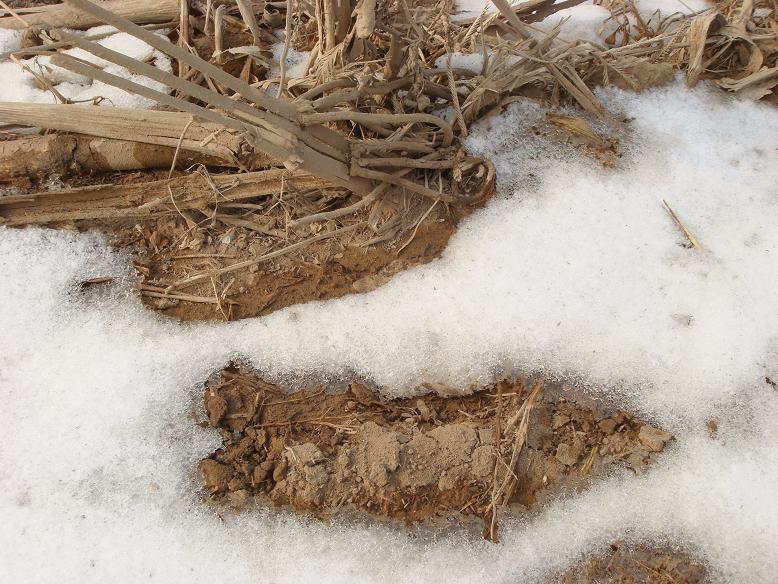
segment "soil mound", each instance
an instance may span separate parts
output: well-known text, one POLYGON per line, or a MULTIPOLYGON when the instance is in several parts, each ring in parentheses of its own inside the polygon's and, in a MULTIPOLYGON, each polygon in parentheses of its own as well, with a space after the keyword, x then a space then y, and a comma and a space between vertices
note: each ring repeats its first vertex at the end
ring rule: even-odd
POLYGON ((535 384, 531 389, 524 382, 507 380, 465 396, 444 398, 438 395, 385 401, 371 388, 355 380, 345 392, 333 393, 326 387, 289 394, 255 375, 231 366, 206 387, 204 402, 208 425, 220 430, 223 446, 198 465, 206 491, 215 499, 239 508, 253 499, 325 517, 340 513, 358 511, 410 523, 430 520, 481 521, 485 537, 496 539, 497 515, 503 512, 521 513, 538 502, 569 488, 582 488, 614 463, 641 472, 673 436, 622 411, 610 411, 586 397, 535 384))

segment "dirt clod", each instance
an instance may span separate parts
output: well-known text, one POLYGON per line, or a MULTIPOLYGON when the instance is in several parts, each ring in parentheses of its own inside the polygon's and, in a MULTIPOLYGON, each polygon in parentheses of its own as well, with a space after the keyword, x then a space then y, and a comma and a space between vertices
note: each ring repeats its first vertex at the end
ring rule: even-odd
MULTIPOLYGON (((386 401, 369 385, 355 380, 345 392, 333 393, 330 388, 306 389, 290 394, 250 372, 231 366, 206 388, 204 397, 207 425, 219 429, 223 445, 199 465, 206 491, 213 497, 234 506, 236 501, 246 502, 251 498, 229 495, 244 490, 262 504, 269 503, 324 517, 355 510, 410 523, 435 519, 487 519, 495 481, 501 485, 516 446, 510 424, 530 393, 521 381, 504 381, 470 395, 447 398, 435 395, 386 401), (497 447, 497 425, 502 433, 497 447)), ((623 412, 613 412, 581 396, 551 389, 543 392, 531 410, 525 444, 518 454, 515 471, 518 481, 503 505, 513 513, 526 509, 560 491, 584 487, 609 465, 618 464, 640 471, 672 436, 623 412)))
POLYGON ((676 550, 652 548, 647 546, 628 546, 616 541, 610 547, 608 552, 587 560, 580 565, 554 579, 557 584, 699 584, 709 581, 704 565, 687 554, 676 550))
POLYGON ((638 438, 642 445, 652 452, 657 452, 662 450, 667 442, 672 438, 671 434, 650 426, 643 426, 638 434, 638 438))

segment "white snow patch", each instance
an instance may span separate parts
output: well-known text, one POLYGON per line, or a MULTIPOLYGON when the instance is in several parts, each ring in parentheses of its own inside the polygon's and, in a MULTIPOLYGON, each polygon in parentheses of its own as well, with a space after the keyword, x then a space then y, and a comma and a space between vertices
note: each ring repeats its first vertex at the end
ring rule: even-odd
POLYGON ((611 16, 610 11, 604 7, 587 2, 579 5, 561 10, 553 14, 536 24, 537 28, 545 31, 549 31, 562 21, 560 37, 570 41, 579 40, 602 44, 605 38, 614 32, 618 26, 612 21, 605 23, 611 16))
MULTIPOLYGON (((50 81, 57 91, 66 98, 81 102, 103 97, 100 105, 135 108, 147 108, 157 105, 154 101, 71 72, 51 64, 49 56, 22 58, 21 62, 50 81)), ((32 74, 12 61, 0 62, 0 78, 4 81, 0 88, 0 101, 46 103, 59 103, 54 94, 40 85, 32 74)), ((152 63, 159 69, 171 72, 172 66, 169 58, 146 43, 125 33, 117 32, 95 42, 134 59, 152 63)), ((163 93, 168 93, 169 87, 143 76, 133 74, 127 69, 98 58, 83 50, 78 48, 64 51, 64 53, 87 61, 107 72, 163 93)), ((108 26, 100 26, 84 31, 69 31, 74 33, 92 36, 114 32, 115 28, 108 26)), ((0 29, 0 48, 6 41, 13 50, 18 48, 7 36, 0 29)), ((161 36, 165 31, 158 31, 161 36)))
POLYGON ((442 55, 435 60, 435 67, 445 69, 450 66, 453 69, 462 69, 470 71, 475 74, 481 74, 483 69, 484 61, 484 57, 483 53, 473 53, 451 52, 449 61, 449 54, 442 55))
MULTIPOLYGON (((551 15, 543 20, 529 25, 540 31, 549 31, 564 19, 559 36, 567 41, 580 40, 601 43, 616 27, 615 23, 606 24, 605 22, 611 15, 609 10, 588 0, 587 2, 568 8, 563 9, 551 15)), ((462 0, 456 3, 457 8, 450 18, 454 22, 476 17, 480 14, 484 4, 478 0, 462 0)), ((498 11, 492 2, 488 1, 487 15, 498 11)))
POLYGON ((0 53, 18 50, 20 48, 23 37, 23 31, 0 28, 0 53))
POLYGON ((636 0, 635 5, 642 16, 647 17, 653 13, 658 11, 665 17, 675 13, 686 14, 693 14, 711 8, 711 3, 706 0, 636 0))
MULTIPOLYGON (((287 51, 285 62, 286 72, 287 79, 299 78, 305 74, 305 69, 310 55, 310 51, 298 51, 290 46, 287 51)), ((281 73, 280 68, 281 57, 283 50, 284 42, 272 44, 273 62, 267 76, 268 79, 275 79, 280 78, 281 73)))
MULTIPOLYGON (((580 40, 601 43, 617 30, 617 24, 611 19, 611 12, 605 7, 589 0, 572 7, 560 10, 541 21, 530 24, 537 30, 546 31, 550 30, 564 19, 559 37, 567 41, 580 40)), ((658 12, 662 18, 675 14, 693 14, 710 8, 711 4, 706 0, 635 0, 635 6, 641 17, 648 21, 658 12)), ((449 19, 454 22, 477 17, 485 5, 479 0, 459 0, 455 4, 456 8, 449 19)), ((487 15, 498 11, 491 1, 487 0, 487 15)), ((631 18, 629 23, 634 24, 631 18)))
POLYGON ((178 325, 147 312, 130 292, 129 258, 110 251, 101 237, 35 229, 0 231, 0 490, 0 581, 117 582, 157 581, 388 582, 537 582, 617 539, 665 541, 686 547, 708 562, 717 581, 773 583, 778 567, 774 544, 778 537, 778 394, 763 379, 778 373, 778 229, 778 150, 778 112, 764 105, 728 100, 704 87, 690 91, 679 85, 638 95, 609 91, 601 95, 608 107, 634 119, 631 144, 620 169, 605 170, 516 130, 544 111, 517 104, 503 116, 474 128, 468 146, 496 159, 503 195, 464 223, 439 261, 410 271, 370 294, 292 307, 263 318, 228 324, 178 325), (220 520, 195 492, 194 464, 217 444, 216 436, 194 425, 190 412, 200 410, 200 382, 237 353, 273 374, 361 374, 404 394, 426 379, 458 384, 487 379, 512 368, 581 380, 625 408, 632 408, 676 433, 677 441, 643 477, 617 473, 590 491, 548 504, 538 516, 504 524, 499 546, 458 536, 403 535, 384 526, 317 523, 265 511, 220 520), (703 253, 681 246, 685 241, 660 204, 664 197, 704 247, 703 253), (110 293, 77 289, 79 279, 109 275, 118 278, 110 293), (707 437, 705 422, 715 416, 720 426, 717 440, 707 437))

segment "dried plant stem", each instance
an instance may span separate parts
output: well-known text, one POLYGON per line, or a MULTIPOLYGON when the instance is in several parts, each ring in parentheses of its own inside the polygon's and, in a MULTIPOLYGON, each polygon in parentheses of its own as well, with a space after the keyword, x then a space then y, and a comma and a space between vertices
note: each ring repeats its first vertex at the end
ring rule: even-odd
POLYGON ((226 5, 220 4, 216 9, 214 16, 214 52, 212 58, 218 63, 222 63, 224 59, 223 55, 224 51, 224 42, 223 38, 224 30, 224 16, 226 9, 226 5))
MULTIPOLYGON (((186 49, 189 45, 190 32, 189 19, 189 4, 188 0, 179 0, 180 4, 179 42, 179 46, 186 49)), ((179 60, 178 63, 178 76, 186 78, 188 75, 189 69, 187 64, 179 60)))
POLYGON ((670 206, 665 199, 662 199, 662 204, 665 209, 673 221, 687 239, 694 249, 701 250, 702 248, 699 242, 684 225, 670 206))
POLYGON ((284 42, 280 58, 280 76, 278 94, 279 98, 286 92, 286 62, 291 35, 292 13, 293 4, 292 0, 287 0, 286 14, 285 33, 284 42))
POLYGON ((241 16, 252 34, 253 40, 255 46, 260 46, 261 40, 261 31, 255 16, 251 2, 248 0, 236 0, 241 16))
POLYGON ((343 235, 364 226, 364 223, 358 223, 352 225, 316 235, 299 242, 280 249, 249 260, 242 261, 208 273, 199 274, 175 283, 167 287, 165 291, 168 291, 190 285, 207 280, 214 276, 218 276, 255 265, 293 252, 303 248, 311 244, 331 237, 343 235))
POLYGON ((183 129, 176 148, 171 165, 171 167, 168 176, 169 180, 172 176, 178 159, 179 153, 187 131, 191 125, 194 121, 194 117, 190 117, 189 121, 183 129))

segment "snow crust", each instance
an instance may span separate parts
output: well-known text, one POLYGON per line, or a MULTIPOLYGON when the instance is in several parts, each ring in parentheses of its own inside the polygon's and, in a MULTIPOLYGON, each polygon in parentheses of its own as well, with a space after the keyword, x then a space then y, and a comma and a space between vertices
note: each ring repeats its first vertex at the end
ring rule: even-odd
POLYGON ((0 581, 115 582, 538 582, 616 540, 666 542, 690 550, 708 563, 716 582, 774 582, 778 564, 773 542, 778 541, 778 395, 764 377, 778 378, 778 192, 778 112, 766 106, 727 99, 704 86, 690 91, 680 84, 638 95, 612 90, 600 94, 610 110, 632 119, 620 165, 609 171, 565 148, 521 132, 546 112, 522 103, 474 129, 467 147, 491 157, 497 164, 501 195, 463 224, 438 262, 404 273, 374 293, 289 308, 264 318, 226 324, 178 325, 145 311, 131 292, 128 257, 110 250, 100 236, 34 229, 0 231, 0 490, 0 581), (506 371, 537 373, 577 383, 666 427, 678 440, 643 476, 616 473, 588 492, 555 501, 524 520, 506 521, 499 546, 457 535, 404 534, 379 525, 310 522, 283 514, 264 512, 219 518, 196 493, 195 462, 218 444, 215 434, 196 426, 203 380, 237 354, 273 375, 364 375, 396 394, 410 394, 422 380, 458 385, 486 381, 506 371), (660 203, 664 198, 702 245, 703 251, 683 247, 685 240, 660 203), (110 275, 117 280, 107 291, 78 289, 81 279, 110 275), (716 418, 719 436, 710 439, 705 426, 716 418))
MULTIPOLYGON (((32 70, 48 79, 64 97, 76 101, 87 101, 102 97, 101 105, 135 108, 151 108, 156 102, 52 65, 49 57, 43 56, 19 60, 32 70)), ((60 103, 54 94, 40 85, 32 74, 14 62, 3 60, 0 64, 0 79, 4 80, 0 87, 0 101, 44 103, 60 103)), ((112 26, 98 26, 85 31, 68 31, 72 33, 90 36, 116 32, 95 42, 130 57, 150 63, 161 70, 172 72, 170 58, 129 34, 117 32, 112 26)), ((149 88, 166 93, 168 89, 165 85, 145 77, 133 74, 125 68, 100 59, 78 48, 64 51, 64 53, 87 61, 109 73, 119 76, 149 88)), ((0 52, 18 50, 22 36, 15 31, 0 29, 0 52)))
POLYGON ((616 23, 612 21, 606 23, 611 16, 610 12, 607 8, 587 2, 573 7, 560 10, 541 21, 536 25, 540 30, 549 31, 561 22, 560 36, 568 41, 577 40, 587 41, 599 44, 617 28, 616 23))
MULTIPOLYGON (((563 9, 532 25, 537 30, 548 31, 561 22, 560 38, 569 41, 579 40, 602 44, 617 28, 617 23, 611 19, 611 12, 605 7, 589 0, 572 7, 563 9)), ((712 6, 706 0, 634 0, 635 7, 642 18, 648 21, 658 13, 663 18, 676 14, 690 14, 702 11, 712 6)), ((482 11, 485 3, 480 0, 459 0, 455 3, 456 7, 450 18, 454 22, 477 17, 482 11)), ((498 11, 491 1, 487 0, 487 15, 498 11)), ((629 20, 634 25, 634 18, 629 20)))

